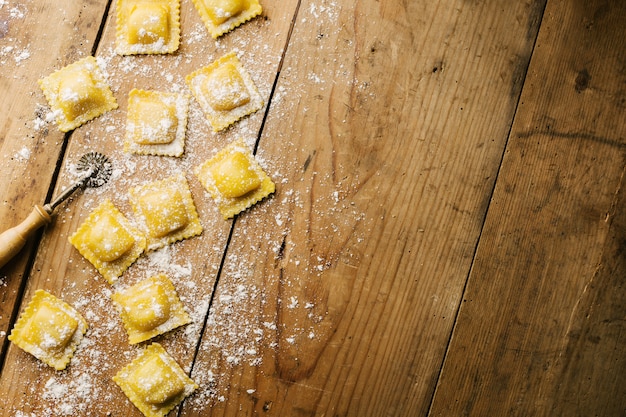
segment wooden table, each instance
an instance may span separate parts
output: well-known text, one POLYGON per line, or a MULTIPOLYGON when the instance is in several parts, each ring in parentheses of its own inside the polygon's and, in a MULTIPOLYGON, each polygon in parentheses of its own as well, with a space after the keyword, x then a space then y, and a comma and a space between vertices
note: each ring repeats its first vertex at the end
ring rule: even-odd
POLYGON ((114 53, 116 3, 105 0, 0 0, 0 231, 20 222, 35 204, 48 201, 78 178, 72 168, 82 153, 93 150, 107 154, 116 167, 108 185, 76 194, 0 273, 0 339, 1 343, 0 416, 141 416, 110 378, 146 345, 131 346, 109 298, 113 289, 67 240, 95 206, 108 197, 129 213, 128 188, 180 172, 186 174, 204 230, 203 234, 141 257, 116 284, 120 288, 161 271, 171 277, 194 323, 156 338, 201 387, 170 415, 195 416, 624 416, 626 412, 626 223, 624 178, 626 149, 626 2, 615 0, 484 1, 262 0, 262 16, 213 41, 190 0, 181 0, 181 47, 173 55, 120 57, 114 53), (263 109, 221 133, 213 133, 197 103, 192 100, 184 157, 176 158, 129 155, 123 151, 127 96, 132 87, 187 92, 184 76, 235 50, 266 101, 263 109), (91 325, 69 368, 56 372, 6 340, 18 316, 36 289, 45 289, 77 308, 91 325), (191 171, 237 137, 256 148, 257 156, 278 187, 274 196, 227 222, 191 171), (50 119, 50 110, 36 80, 89 54, 97 57, 120 107, 64 135, 50 119))

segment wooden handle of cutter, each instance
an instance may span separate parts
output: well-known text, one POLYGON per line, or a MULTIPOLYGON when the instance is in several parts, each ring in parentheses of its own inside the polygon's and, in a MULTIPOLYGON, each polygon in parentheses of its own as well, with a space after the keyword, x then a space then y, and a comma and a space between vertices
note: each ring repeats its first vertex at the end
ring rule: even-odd
POLYGON ((42 206, 36 205, 26 219, 16 226, 3 232, 0 236, 0 269, 14 256, 22 249, 30 235, 39 228, 51 221, 51 217, 42 206))

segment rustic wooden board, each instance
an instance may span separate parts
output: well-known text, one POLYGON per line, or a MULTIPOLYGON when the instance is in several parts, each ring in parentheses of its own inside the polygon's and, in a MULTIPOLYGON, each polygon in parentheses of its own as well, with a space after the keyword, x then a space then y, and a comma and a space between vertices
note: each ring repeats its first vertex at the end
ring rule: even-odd
POLYGON ((591 1, 587 2, 549 1, 498 181, 431 412, 433 416, 467 415, 548 416, 619 416, 626 408, 625 303, 623 281, 624 211, 624 164, 626 153, 626 120, 624 116, 626 100, 626 5, 622 2, 591 1))
MULTIPOLYGON (((41 2, 26 0, 18 2, 0 2, 0 116, 0 164, 2 171, 0 178, 0 189, 2 193, 2 203, 0 207, 0 232, 15 225, 29 214, 34 204, 44 203, 57 167, 64 138, 64 134, 46 123, 46 102, 42 100, 37 80, 59 67, 74 61, 78 56, 89 53, 93 48, 107 2, 102 0, 91 1, 88 8, 74 1, 41 2)), ((34 237, 20 255, 0 270, 0 362, 4 356, 6 337, 16 304, 20 301, 23 279, 34 237)))
POLYGON ((179 410, 183 416, 284 415, 447 415, 622 415, 625 405, 623 254, 624 200, 625 6, 616 1, 569 2, 553 0, 522 2, 399 2, 320 0, 262 0, 264 14, 217 41, 209 37, 190 0, 182 0, 182 45, 175 55, 120 57, 114 53, 115 5, 106 13, 106 2, 21 2, 16 6, 0 0, 0 125, 2 129, 0 226, 11 226, 48 194, 57 194, 76 179, 74 164, 85 151, 98 150, 110 156, 116 168, 109 185, 79 194, 59 209, 29 262, 29 251, 1 272, 0 342, 36 288, 47 289, 74 305, 89 321, 91 328, 67 371, 56 372, 5 341, 1 355, 0 414, 17 416, 72 415, 141 416, 110 378, 142 348, 130 346, 109 298, 111 292, 160 271, 170 275, 195 323, 157 338, 201 387, 179 410), (267 106, 223 133, 213 134, 196 102, 192 103, 184 158, 130 156, 122 151, 128 91, 133 87, 185 91, 184 75, 235 49, 258 86, 267 106), (141 258, 113 288, 66 241, 95 206, 108 196, 131 218, 127 188, 179 172, 187 176, 204 229, 203 234, 141 258), (63 153, 64 135, 45 119, 48 109, 35 80, 89 53, 96 53, 121 107, 74 131, 63 153), (224 221, 191 170, 238 136, 258 150, 258 158, 277 184, 277 194, 232 221, 224 221), (101 21, 105 23, 101 41, 94 47, 101 21))
POLYGON ((544 3, 524 5, 458 2, 365 2, 302 1, 260 143, 259 155, 275 173, 279 188, 272 201, 237 219, 192 377, 210 387, 185 403, 184 416, 278 415, 291 416, 334 415, 426 415, 494 184, 544 3))
POLYGON ((264 1, 264 14, 216 41, 210 37, 190 0, 183 0, 181 14, 182 36, 180 49, 175 55, 119 57, 114 53, 115 7, 111 8, 96 55, 118 101, 119 108, 77 129, 72 135, 61 169, 56 194, 77 179, 73 166, 82 154, 89 151, 99 151, 109 156, 115 165, 112 181, 100 189, 86 190, 58 209, 57 215, 43 237, 25 292, 22 307, 29 301, 34 290, 44 288, 78 308, 91 325, 85 341, 66 372, 55 372, 11 344, 0 381, 0 391, 7 400, 0 404, 1 414, 27 413, 60 415, 90 413, 100 415, 141 415, 110 378, 137 354, 140 348, 129 346, 125 332, 109 298, 113 290, 160 272, 169 274, 195 323, 157 339, 186 369, 190 368, 206 315, 214 283, 227 242, 231 223, 222 218, 211 199, 191 173, 194 167, 239 136, 254 148, 265 113, 263 109, 222 134, 213 134, 196 102, 191 104, 185 155, 181 159, 159 157, 126 155, 122 150, 125 124, 127 93, 132 87, 170 91, 188 91, 183 77, 232 50, 236 51, 257 85, 266 103, 272 90, 297 3, 264 1), (126 191, 132 186, 162 179, 178 171, 186 173, 204 229, 202 235, 141 258, 124 276, 118 286, 112 288, 68 242, 67 238, 103 198, 111 198, 125 215, 132 217, 126 191))

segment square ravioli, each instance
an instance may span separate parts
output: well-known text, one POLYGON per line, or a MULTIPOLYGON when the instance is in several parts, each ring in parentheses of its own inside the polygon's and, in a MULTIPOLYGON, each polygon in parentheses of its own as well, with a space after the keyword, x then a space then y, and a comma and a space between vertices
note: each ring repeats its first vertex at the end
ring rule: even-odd
POLYGON ((175 287, 165 275, 161 274, 144 280, 128 288, 118 291, 111 296, 119 312, 128 335, 130 345, 142 342, 191 322, 191 320, 177 294, 175 287))
POLYGON ((198 388, 198 384, 191 380, 180 366, 165 350, 159 343, 153 343, 146 348, 128 365, 119 371, 113 378, 114 382, 118 385, 133 404, 147 417, 162 417, 166 415, 198 388))
POLYGON ((117 103, 98 66, 96 59, 91 55, 52 73, 38 82, 52 110, 60 130, 66 132, 74 129, 106 112, 118 108, 117 103))
POLYGON ((108 198, 96 208, 69 239, 70 243, 105 277, 110 284, 115 283, 128 267, 137 260, 144 251, 146 246, 146 237, 135 227, 130 222, 114 205, 108 198))
POLYGON ((196 167, 194 171, 199 180, 215 201, 224 218, 228 219, 245 210, 275 191, 275 185, 256 160, 244 141, 240 139, 233 142, 204 163, 196 167))
POLYGON ((215 39, 251 19, 261 14, 262 8, 258 0, 192 0, 210 34, 215 39))
POLYGON ((169 244, 201 234, 203 229, 200 222, 186 178, 183 174, 177 174, 164 180, 153 182, 129 189, 130 199, 133 209, 147 236, 147 250, 155 250, 169 244))
POLYGON ((169 93, 132 89, 129 94, 126 130, 126 136, 124 150, 136 154, 170 156, 179 157, 183 154, 188 110, 188 96, 177 93, 169 93))
POLYGON ((233 51, 215 61, 211 64, 190 74, 186 78, 187 83, 215 132, 225 129, 240 119, 257 111, 263 107, 264 103, 252 79, 233 51))
POLYGON ((162 54, 173 53, 178 49, 180 40, 180 0, 117 0, 116 52, 121 55, 144 54, 162 54))
POLYGON ((25 351, 57 370, 65 369, 73 356, 87 329, 88 325, 84 318, 71 306, 53 295, 43 290, 37 290, 25 310, 17 321, 8 339, 25 351))

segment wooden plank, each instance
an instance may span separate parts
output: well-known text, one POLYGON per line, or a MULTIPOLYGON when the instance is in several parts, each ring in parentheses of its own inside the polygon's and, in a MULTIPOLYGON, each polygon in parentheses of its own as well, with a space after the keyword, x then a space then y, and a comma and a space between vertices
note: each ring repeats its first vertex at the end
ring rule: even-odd
POLYGON ((622 2, 577 2, 549 0, 495 192, 430 415, 585 416, 622 416, 626 407, 625 301, 623 288, 624 170, 626 143, 625 103, 626 5, 622 2))
POLYGON ((87 151, 99 151, 109 156, 115 167, 112 181, 104 187, 85 191, 60 208, 54 221, 42 240, 24 296, 25 304, 36 289, 44 288, 61 297, 80 311, 90 323, 90 330, 67 371, 55 372, 11 344, 0 381, 0 391, 7 400, 0 403, 0 414, 26 413, 64 415, 141 415, 110 378, 134 357, 143 346, 130 346, 118 316, 109 299, 111 292, 162 271, 171 278, 194 321, 192 325, 157 338, 185 369, 190 369, 206 314, 215 279, 228 238, 231 222, 223 220, 211 199, 191 173, 192 169, 238 136, 254 147, 264 115, 264 109, 245 119, 224 133, 213 134, 196 101, 191 104, 185 155, 181 158, 172 158, 128 155, 123 152, 127 94, 133 87, 169 91, 187 91, 184 76, 235 49, 267 103, 275 79, 292 18, 295 12, 296 1, 264 1, 262 15, 216 41, 210 37, 191 1, 183 0, 181 14, 182 37, 180 50, 175 55, 119 57, 114 53, 115 7, 111 9, 97 56, 121 108, 80 127, 72 136, 61 170, 57 193, 77 179, 73 166, 80 156, 87 151), (131 186, 162 179, 179 171, 186 174, 204 229, 202 236, 185 241, 143 257, 126 272, 118 285, 112 288, 66 240, 103 198, 110 198, 128 217, 133 218, 126 192, 131 186))
POLYGON ((279 415, 292 416, 331 415, 426 415, 482 225, 543 8, 543 2, 497 4, 493 2, 363 2, 302 1, 258 151, 279 186, 274 198, 237 220, 197 360, 191 375, 207 388, 185 404, 183 416, 279 415))
MULTIPOLYGON (((41 2, 27 0, 18 2, 0 1, 0 92, 0 154, 2 202, 0 206, 0 231, 4 231, 22 221, 32 209, 33 204, 44 204, 65 136, 47 121, 47 104, 36 81, 59 67, 71 62, 81 55, 89 54, 93 46, 107 2, 103 0, 93 1, 87 9, 80 3, 69 1, 41 2)), ((16 305, 19 301, 27 261, 32 248, 33 238, 16 258, 0 270, 0 363, 5 354, 5 340, 16 305)))

